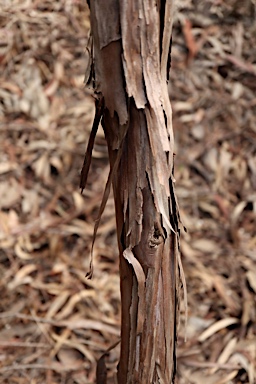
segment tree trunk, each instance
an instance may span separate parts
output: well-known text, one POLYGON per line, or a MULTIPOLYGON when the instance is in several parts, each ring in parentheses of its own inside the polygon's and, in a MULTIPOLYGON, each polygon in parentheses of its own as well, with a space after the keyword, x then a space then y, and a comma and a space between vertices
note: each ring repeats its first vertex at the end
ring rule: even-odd
POLYGON ((167 83, 173 14, 173 0, 90 0, 93 49, 90 78, 93 82, 97 106, 94 127, 82 176, 82 189, 88 171, 90 160, 90 151, 97 126, 101 117, 109 152, 110 166, 110 173, 100 211, 100 216, 107 200, 111 182, 113 186, 116 211, 117 232, 120 255, 121 298, 122 306, 121 341, 121 354, 118 369, 118 384, 133 383, 173 383, 175 374, 175 355, 176 331, 180 278, 180 268, 178 248, 178 211, 174 192, 173 165, 173 138, 171 105, 169 101, 167 83))

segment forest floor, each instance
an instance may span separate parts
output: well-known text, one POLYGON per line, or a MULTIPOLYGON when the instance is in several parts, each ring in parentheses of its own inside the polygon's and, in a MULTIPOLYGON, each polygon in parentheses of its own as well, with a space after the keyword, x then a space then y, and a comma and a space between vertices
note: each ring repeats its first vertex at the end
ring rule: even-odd
MULTIPOLYGON (((0 284, 0 383, 91 384, 95 382, 96 360, 120 338, 120 303, 117 248, 113 197, 109 199, 94 247, 94 275, 90 281, 85 276, 89 266, 93 229, 108 173, 107 149, 102 131, 98 134, 87 188, 81 196, 79 188, 79 178, 93 117, 94 103, 91 90, 85 89, 83 81, 88 59, 87 45, 89 28, 88 11, 84 0, 0 0, 0 284)), ((256 49, 256 5, 254 0, 235 1, 207 0, 181 0, 177 11, 173 40, 170 93, 173 109, 176 146, 175 165, 176 186, 182 221, 188 232, 181 234, 181 250, 188 291, 188 318, 185 343, 185 320, 183 299, 181 303, 180 330, 178 344, 178 384, 195 384, 256 383, 256 49)), ((118 346, 108 354, 109 383, 113 383, 119 353, 118 346)))

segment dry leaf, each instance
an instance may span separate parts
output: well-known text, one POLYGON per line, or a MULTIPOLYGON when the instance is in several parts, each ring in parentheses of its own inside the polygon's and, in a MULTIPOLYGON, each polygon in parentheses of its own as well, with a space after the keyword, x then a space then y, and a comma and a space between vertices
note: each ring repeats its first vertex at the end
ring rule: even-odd
POLYGON ((213 335, 214 334, 219 331, 226 328, 231 325, 236 324, 239 322, 238 319, 234 318, 225 318, 227 319, 223 319, 216 322, 212 325, 199 336, 198 339, 201 343, 202 342, 213 335))

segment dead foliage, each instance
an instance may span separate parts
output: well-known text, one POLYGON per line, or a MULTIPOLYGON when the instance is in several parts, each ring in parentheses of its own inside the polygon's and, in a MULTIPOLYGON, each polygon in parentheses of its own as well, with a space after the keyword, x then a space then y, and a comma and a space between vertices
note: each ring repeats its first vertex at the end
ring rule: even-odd
MULTIPOLYGON (((89 266, 89 254, 94 225, 108 173, 107 154, 102 132, 98 133, 88 185, 82 198, 79 191, 79 178, 85 146, 92 123, 93 101, 89 91, 84 89, 83 80, 88 58, 86 50, 89 26, 88 11, 83 1, 0 0, 0 129, 1 141, 0 184, 0 282, 1 286, 0 321, 0 375, 2 383, 93 383, 95 379, 96 361, 111 345, 119 340, 120 308, 117 250, 113 200, 109 200, 98 234, 94 250, 94 275, 92 281, 84 278, 89 266)), ((178 353, 178 383, 254 383, 256 359, 256 313, 255 308, 256 278, 256 235, 255 231, 256 199, 256 106, 255 3, 251 1, 199 1, 181 0, 174 29, 170 91, 174 113, 176 186, 183 223, 188 231, 182 235, 181 249, 188 289, 189 312, 186 344, 184 338, 182 313, 178 353)), ((112 383, 119 352, 118 347, 108 353, 108 377, 112 383)))

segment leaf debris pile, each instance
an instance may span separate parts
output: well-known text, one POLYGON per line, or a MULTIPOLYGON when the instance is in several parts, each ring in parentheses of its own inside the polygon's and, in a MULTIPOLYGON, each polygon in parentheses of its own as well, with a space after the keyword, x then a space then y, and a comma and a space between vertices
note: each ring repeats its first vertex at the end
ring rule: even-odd
MULTIPOLYGON (((94 102, 89 90, 84 89, 83 82, 88 56, 86 49, 89 30, 88 10, 84 1, 43 1, 1 0, 0 35, 0 133, 1 137, 0 172, 0 279, 2 298, 0 305, 0 376, 3 383, 90 383, 95 381, 96 360, 119 338, 120 322, 120 305, 117 250, 113 198, 109 200, 94 248, 94 273, 92 281, 86 279, 94 224, 108 172, 107 152, 102 132, 98 133, 88 185, 82 197, 79 191, 79 175, 92 122, 94 102)), ((256 376, 256 295, 256 193, 256 56, 254 48, 256 37, 256 7, 254 1, 201 1, 181 0, 179 4, 173 38, 170 92, 173 108, 176 145, 175 170, 176 186, 183 223, 188 232, 182 235, 181 250, 188 288, 189 313, 186 344, 184 340, 183 321, 178 342, 178 383, 254 383, 256 376)), ((118 346, 108 356, 109 379, 112 383, 118 356, 118 346)))

